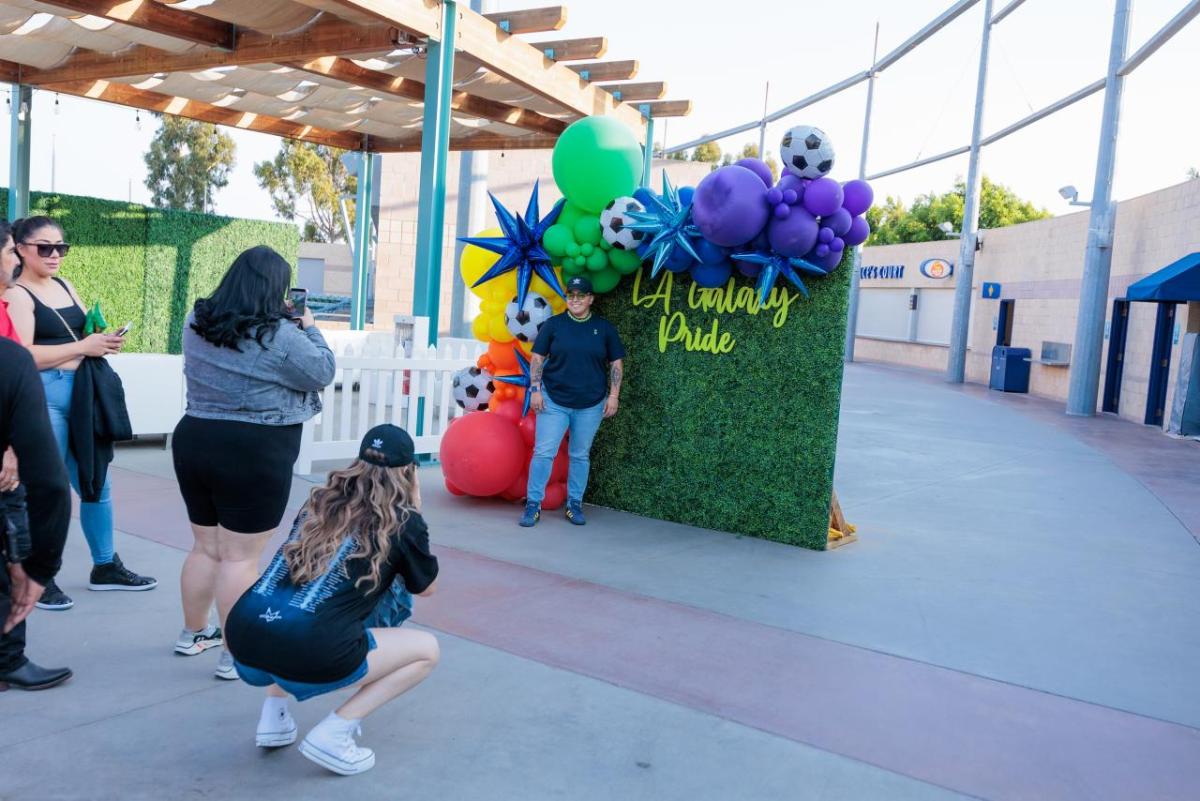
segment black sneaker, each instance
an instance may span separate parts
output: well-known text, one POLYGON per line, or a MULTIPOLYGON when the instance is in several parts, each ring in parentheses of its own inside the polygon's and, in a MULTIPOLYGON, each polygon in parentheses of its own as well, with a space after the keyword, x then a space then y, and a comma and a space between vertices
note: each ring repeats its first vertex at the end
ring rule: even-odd
POLYGON ((157 580, 151 577, 138 575, 125 567, 115 552, 111 563, 100 565, 94 565, 90 575, 89 590, 98 591, 144 591, 154 589, 157 585, 157 580))
POLYGON ((55 611, 64 611, 72 608, 74 604, 73 600, 62 591, 52 578, 46 585, 40 599, 36 602, 36 606, 41 609, 55 611))

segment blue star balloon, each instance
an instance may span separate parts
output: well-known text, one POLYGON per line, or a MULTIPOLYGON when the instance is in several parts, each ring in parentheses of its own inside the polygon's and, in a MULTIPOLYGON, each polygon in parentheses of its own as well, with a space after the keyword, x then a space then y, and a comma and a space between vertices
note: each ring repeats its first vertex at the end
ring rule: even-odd
POLYGON ((500 259, 472 285, 477 286, 510 271, 516 270, 518 307, 523 307, 534 273, 565 299, 565 292, 551 264, 551 258, 540 243, 546 230, 555 223, 566 201, 561 199, 546 217, 539 219, 538 186, 536 182, 523 218, 510 212, 489 192, 498 221, 504 235, 499 237, 459 237, 459 241, 477 246, 501 255, 500 259))
POLYGON ((525 389, 522 417, 526 416, 530 407, 532 393, 529 390, 531 383, 530 363, 519 346, 514 345, 513 347, 522 375, 497 376, 493 379, 521 387, 525 389))
POLYGON ((808 298, 808 291, 796 271, 798 270, 813 276, 822 277, 828 274, 826 270, 801 258, 789 258, 773 252, 769 253, 746 252, 733 254, 731 259, 761 265, 762 269, 758 278, 759 305, 765 304, 779 275, 783 275, 808 298))
POLYGON ((700 233, 691 222, 691 204, 681 202, 678 192, 672 185, 664 169, 662 176, 663 189, 662 198, 650 192, 643 193, 647 200, 645 212, 630 211, 625 214, 635 222, 624 224, 627 229, 653 234, 653 239, 640 250, 644 258, 653 257, 651 277, 656 277, 678 247, 696 261, 700 260, 691 242, 691 237, 699 237, 700 233))

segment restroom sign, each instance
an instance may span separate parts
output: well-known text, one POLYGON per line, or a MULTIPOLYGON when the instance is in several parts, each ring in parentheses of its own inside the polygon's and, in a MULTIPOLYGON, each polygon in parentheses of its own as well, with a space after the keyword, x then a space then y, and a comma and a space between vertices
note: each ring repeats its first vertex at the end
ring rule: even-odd
POLYGON ((984 282, 982 285, 982 298, 987 299, 998 299, 1001 295, 1001 283, 984 282))

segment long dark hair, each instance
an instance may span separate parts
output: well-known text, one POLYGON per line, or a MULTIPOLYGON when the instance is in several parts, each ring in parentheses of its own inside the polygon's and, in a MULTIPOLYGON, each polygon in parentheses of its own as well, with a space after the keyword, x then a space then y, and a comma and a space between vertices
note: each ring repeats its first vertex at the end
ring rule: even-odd
POLYGON ((291 266, 276 251, 266 246, 256 246, 245 251, 236 258, 211 296, 195 301, 192 329, 211 344, 241 351, 241 341, 253 338, 262 346, 267 335, 276 332, 285 313, 284 302, 291 278, 291 266))
POLYGON ((28 236, 34 232, 44 227, 54 227, 60 234, 64 234, 64 229, 58 221, 48 216, 40 215, 18 219, 12 225, 12 235, 16 244, 23 244, 28 236))

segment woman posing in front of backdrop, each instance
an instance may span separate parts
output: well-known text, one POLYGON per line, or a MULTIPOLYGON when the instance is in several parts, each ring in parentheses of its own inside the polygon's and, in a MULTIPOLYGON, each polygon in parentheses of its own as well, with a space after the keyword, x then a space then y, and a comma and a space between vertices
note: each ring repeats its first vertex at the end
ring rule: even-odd
POLYGON ((567 311, 547 320, 539 331, 532 349, 531 364, 531 406, 537 413, 535 443, 529 470, 526 507, 518 525, 529 527, 536 525, 554 459, 564 435, 569 432, 568 448, 569 460, 566 518, 574 525, 586 524, 582 507, 590 466, 590 447, 602 420, 618 413, 625 349, 614 325, 590 311, 594 298, 590 280, 575 276, 566 283, 567 311))
MULTIPOLYGON (((58 274, 70 247, 58 222, 46 216, 39 216, 18 220, 13 227, 13 238, 23 266, 16 285, 5 294, 10 314, 21 340, 26 343, 41 374, 52 427, 73 487, 80 494, 79 466, 69 443, 71 409, 76 370, 86 356, 99 358, 120 352, 124 340, 121 336, 99 333, 84 335, 85 307, 72 284, 58 274)), ((106 477, 95 502, 80 502, 80 522, 93 560, 88 589, 140 591, 154 589, 158 581, 125 568, 114 548, 113 517, 110 483, 106 477)), ((46 587, 38 606, 44 609, 66 610, 74 603, 52 580, 46 587)))
POLYGON ((426 678, 439 660, 439 643, 430 633, 409 628, 365 628, 365 623, 398 576, 413 594, 432 595, 439 562, 430 552, 427 528, 421 516, 413 440, 403 429, 385 423, 368 430, 360 446, 359 458, 345 469, 330 473, 326 485, 315 489, 295 521, 292 532, 258 582, 240 598, 228 616, 228 636, 237 671, 248 684, 268 688, 255 735, 258 747, 281 747, 295 742, 297 727, 286 706, 289 693, 301 701, 356 684, 358 690, 308 733, 299 748, 304 756, 335 773, 349 775, 367 771, 375 764, 373 750, 358 746, 353 737, 362 719, 426 678))
MULTIPOLYGON (((299 452, 302 423, 322 410, 318 393, 334 379, 334 358, 307 307, 298 318, 290 318, 286 304, 292 267, 270 247, 258 246, 239 254, 210 298, 198 299, 184 326, 183 349, 187 399, 186 413, 172 436, 174 466, 195 542, 183 565, 181 580, 184 627, 175 645, 176 654, 193 656, 222 643, 221 629, 208 623, 210 610, 215 600, 221 625, 236 600, 257 578, 259 557, 281 521, 291 489, 293 467, 299 452)), ((237 679, 228 650, 223 650, 217 667, 217 678, 237 679)))

